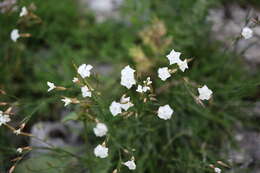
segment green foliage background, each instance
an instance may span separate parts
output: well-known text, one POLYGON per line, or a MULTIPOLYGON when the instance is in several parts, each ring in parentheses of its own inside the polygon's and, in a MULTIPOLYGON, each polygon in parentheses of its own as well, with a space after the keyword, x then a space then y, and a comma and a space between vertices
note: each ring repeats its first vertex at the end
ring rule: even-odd
MULTIPOLYGON (((205 109, 195 103, 188 90, 196 92, 191 86, 186 85, 176 86, 159 96, 160 101, 173 105, 176 113, 172 119, 166 122, 156 119, 149 110, 144 109, 143 114, 149 117, 146 123, 140 119, 131 118, 124 122, 113 118, 107 110, 106 115, 99 115, 99 119, 103 120, 108 124, 111 134, 116 134, 111 143, 119 148, 129 145, 133 146, 136 150, 134 154, 137 160, 137 172, 200 172, 213 172, 208 168, 208 164, 221 159, 220 151, 227 141, 232 141, 232 130, 236 122, 241 121, 246 126, 259 130, 259 124, 241 111, 241 107, 246 107, 255 99, 255 95, 260 76, 252 76, 245 70, 241 57, 231 52, 223 52, 221 43, 209 39, 210 25, 205 19, 209 8, 221 5, 222 1, 216 0, 127 0, 122 9, 123 20, 119 21, 109 20, 100 24, 95 23, 94 15, 90 12, 79 13, 79 6, 75 0, 65 0, 61 3, 53 0, 33 0, 37 8, 35 12, 42 20, 42 24, 25 24, 17 22, 19 12, 0 15, 0 39, 1 43, 0 48, 0 73, 1 89, 5 90, 7 95, 1 97, 1 101, 13 102, 19 106, 19 113, 14 119, 28 121, 29 127, 36 122, 43 120, 51 121, 60 119, 60 113, 63 106, 56 94, 46 92, 47 88, 46 81, 53 81, 59 85, 70 86, 75 72, 73 64, 90 63, 110 63, 116 70, 109 76, 104 76, 100 78, 105 87, 101 89, 105 92, 104 106, 108 107, 112 100, 119 99, 122 89, 119 85, 119 69, 126 64, 134 64, 128 49, 137 45, 143 47, 149 55, 152 51, 144 46, 137 34, 156 17, 165 22, 168 30, 167 34, 173 37, 172 47, 183 52, 185 57, 194 57, 190 70, 184 75, 201 84, 207 84, 214 92, 214 101, 205 109), (23 32, 31 33, 33 37, 19 40, 16 44, 9 39, 10 31, 14 28, 18 28, 23 32), (114 123, 119 123, 116 127, 114 123)), ((112 149, 109 159, 103 160, 95 159, 92 153, 92 149, 97 143, 96 138, 90 137, 89 148, 91 155, 87 155, 92 164, 79 163, 85 166, 74 168, 84 171, 83 167, 87 167, 94 172, 111 172, 118 162, 118 152, 112 149)), ((10 165, 9 161, 15 154, 14 148, 18 147, 13 135, 1 126, 0 131, 0 172, 4 172, 10 165)), ((53 172, 67 172, 72 168, 68 166, 64 168, 52 168, 53 172)), ((37 160, 27 162, 26 164, 44 162, 45 156, 37 160)), ((33 1, 23 0, 18 5, 28 5, 33 1)), ((28 139, 22 139, 19 144, 28 144, 28 139)), ((251 1, 252 5, 260 5, 258 1, 251 1)), ((181 75, 177 75, 172 80, 181 79, 181 75)), ((162 82, 156 81, 155 86, 161 86, 162 82)), ((91 122, 87 133, 91 134, 91 122)), ((64 164, 57 161, 48 160, 53 163, 64 164)), ((166 60, 162 60, 160 64, 167 64, 166 60)), ((165 59, 162 55, 154 58, 165 59)), ((43 168, 42 172, 51 170, 43 168)), ((245 4, 249 1, 238 1, 245 4)), ((128 172, 123 167, 122 172, 128 172)), ((23 171, 22 167, 18 172, 23 171)))

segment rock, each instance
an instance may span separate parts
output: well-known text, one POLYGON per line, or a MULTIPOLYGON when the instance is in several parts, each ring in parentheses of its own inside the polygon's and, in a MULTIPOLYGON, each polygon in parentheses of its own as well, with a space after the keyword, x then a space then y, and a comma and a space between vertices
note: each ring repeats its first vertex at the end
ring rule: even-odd
POLYGON ((80 0, 80 4, 84 5, 83 6, 83 7, 87 7, 93 11, 96 17, 97 21, 98 22, 102 22, 106 20, 106 19, 113 18, 119 18, 119 7, 122 5, 123 1, 124 0, 80 0))
POLYGON ((213 38, 220 41, 231 50, 235 50, 238 55, 242 54, 247 62, 254 67, 256 67, 256 65, 260 65, 260 56, 259 52, 260 46, 260 26, 252 27, 254 25, 251 19, 256 16, 260 16, 260 11, 256 10, 249 6, 250 7, 243 8, 238 5, 233 4, 222 8, 212 9, 209 12, 207 20, 212 23, 212 34, 213 38), (238 41, 237 46, 231 44, 234 43, 234 39, 240 36, 243 27, 246 26, 250 27, 254 32, 254 36, 250 39, 246 40, 242 38, 238 41))

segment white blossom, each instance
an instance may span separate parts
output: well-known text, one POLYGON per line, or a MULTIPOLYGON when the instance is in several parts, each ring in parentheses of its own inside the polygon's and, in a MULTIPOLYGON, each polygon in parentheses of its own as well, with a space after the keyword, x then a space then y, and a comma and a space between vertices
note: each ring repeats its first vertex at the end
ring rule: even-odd
POLYGON ((248 27, 244 27, 242 30, 241 36, 242 35, 245 39, 249 39, 253 36, 253 32, 252 29, 251 29, 248 27))
POLYGON ((181 53, 180 52, 176 52, 173 48, 171 52, 169 52, 171 53, 166 56, 168 59, 170 63, 170 65, 175 64, 177 64, 181 61, 180 58, 181 53))
POLYGON ((108 130, 107 126, 103 123, 97 123, 96 127, 94 128, 93 129, 94 133, 97 137, 101 137, 105 136, 108 130))
POLYGON ((72 81, 74 83, 80 82, 78 81, 80 80, 76 77, 74 77, 72 81))
POLYGON ((179 67, 182 72, 184 72, 186 68, 187 70, 188 68, 187 60, 185 59, 184 61, 180 61, 178 64, 179 67))
POLYGON ((129 66, 124 67, 121 72, 121 85, 124 86, 129 89, 134 85, 136 84, 136 81, 134 75, 135 70, 133 69, 128 65, 129 66))
POLYGON ((51 82, 48 81, 47 84, 49 87, 49 89, 47 91, 49 92, 54 89, 56 88, 55 84, 51 82))
POLYGON ((91 97, 91 92, 87 86, 82 86, 84 87, 81 87, 82 96, 85 98, 86 97, 91 97))
POLYGON ((3 123, 4 124, 11 121, 10 116, 6 114, 1 111, 0 112, 0 127, 3 123))
POLYGON ((158 110, 158 117, 165 120, 170 119, 173 113, 173 111, 169 105, 164 105, 166 106, 160 106, 158 110))
POLYGON ((147 84, 145 85, 151 85, 152 83, 151 79, 149 78, 151 77, 147 77, 146 81, 143 82, 147 84))
POLYGON ((90 74, 90 70, 94 67, 92 66, 88 64, 89 65, 83 64, 79 66, 77 71, 81 76, 83 78, 89 77, 91 73, 90 74))
POLYGON ((72 103, 72 100, 69 98, 65 98, 60 100, 64 102, 64 106, 66 107, 68 105, 72 103))
POLYGON ((101 145, 99 145, 94 149, 94 153, 96 157, 105 158, 108 156, 108 148, 101 145))
POLYGON ((143 93, 148 91, 149 89, 150 91, 150 87, 146 86, 144 86, 138 85, 138 87, 136 91, 140 93, 143 93))
POLYGON ((19 15, 20 17, 25 16, 28 14, 28 11, 26 7, 22 7, 21 11, 19 15))
POLYGON ((113 116, 115 116, 121 113, 122 113, 122 105, 119 103, 115 101, 113 101, 110 106, 109 108, 111 113, 112 113, 113 116))
POLYGON ((168 67, 162 67, 164 68, 159 68, 158 71, 158 75, 161 80, 165 81, 167 78, 171 77, 171 73, 170 75, 168 67))
POLYGON ((16 129, 18 130, 14 130, 13 133, 16 135, 20 135, 21 133, 21 129, 16 129))
POLYGON ((216 167, 217 168, 214 168, 215 173, 221 173, 221 169, 216 167))
POLYGON ((21 148, 17 148, 17 150, 15 150, 19 153, 22 153, 23 151, 23 149, 21 148))
POLYGON ((212 89, 211 91, 206 85, 202 86, 204 87, 198 88, 199 95, 199 99, 202 100, 209 100, 213 92, 212 93, 212 89))
POLYGON ((122 163, 130 169, 128 170, 135 170, 136 169, 136 165, 134 161, 135 160, 132 160, 122 163))
POLYGON ((124 94, 121 98, 120 102, 121 106, 122 109, 126 111, 131 107, 135 105, 131 102, 130 101, 130 97, 125 97, 125 96, 124 94))
POLYGON ((19 30, 17 29, 13 29, 11 32, 10 36, 13 41, 16 42, 19 37, 20 37, 19 30))

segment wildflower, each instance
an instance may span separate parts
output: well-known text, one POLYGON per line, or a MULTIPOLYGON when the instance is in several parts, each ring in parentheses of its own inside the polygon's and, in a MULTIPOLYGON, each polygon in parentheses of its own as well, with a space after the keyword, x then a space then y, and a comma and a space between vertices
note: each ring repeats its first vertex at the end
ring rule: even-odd
POLYGON ((164 81, 172 75, 169 73, 169 71, 168 67, 162 67, 164 68, 159 68, 158 71, 158 75, 160 79, 164 81))
POLYGON ((148 85, 151 85, 152 83, 151 79, 149 78, 151 77, 147 77, 146 81, 144 82, 148 85))
POLYGON ((209 100, 213 92, 212 93, 212 89, 211 91, 206 85, 202 86, 204 87, 198 88, 199 95, 199 99, 202 100, 209 100))
POLYGON ((88 64, 89 65, 83 64, 79 66, 77 71, 81 76, 83 78, 89 77, 90 75, 90 70, 94 67, 92 66, 88 64))
POLYGON ((242 35, 245 39, 249 39, 253 36, 253 32, 252 29, 251 29, 248 27, 244 27, 242 30, 241 36, 242 35))
POLYGON ((184 72, 186 68, 187 70, 188 68, 187 60, 185 59, 184 61, 180 61, 178 64, 179 67, 182 72, 184 72))
POLYGON ((215 173, 221 173, 221 169, 216 167, 214 169, 215 173))
POLYGON ((96 127, 93 129, 94 133, 97 137, 101 137, 105 136, 108 130, 106 125, 103 123, 97 123, 96 127))
POLYGON ((120 103, 113 101, 110 106, 109 108, 111 113, 112 113, 113 116, 115 116, 121 113, 122 113, 121 107, 122 109, 121 105, 122 106, 120 103))
POLYGON ((74 82, 72 83, 76 83, 80 81, 79 80, 77 77, 74 77, 72 81, 74 82))
POLYGON ((13 41, 16 42, 19 37, 20 37, 19 30, 17 29, 13 29, 11 32, 10 36, 13 41))
POLYGON ((134 104, 130 102, 130 97, 128 97, 126 98, 124 94, 121 98, 120 102, 121 106, 122 109, 126 111, 131 107, 135 105, 134 104))
POLYGON ((96 157, 105 158, 108 156, 108 148, 104 146, 100 145, 99 145, 94 149, 94 153, 96 157))
POLYGON ((173 48, 171 52, 169 52, 171 53, 166 56, 168 59, 170 63, 170 65, 175 64, 177 64, 181 61, 180 58, 181 53, 179 52, 175 52, 175 51, 173 48))
POLYGON ((49 87, 48 92, 56 88, 55 84, 48 81, 47 84, 49 87))
POLYGON ((26 7, 22 7, 21 11, 19 15, 20 17, 25 16, 28 14, 27 8, 26 7))
POLYGON ((86 97, 91 97, 91 92, 87 86, 82 86, 84 87, 81 87, 82 96, 85 98, 86 97))
POLYGON ((121 85, 124 86, 129 89, 134 85, 136 84, 136 79, 135 81, 134 74, 135 70, 133 69, 128 65, 129 66, 124 67, 124 68, 121 72, 121 85))
POLYGON ((18 130, 14 130, 13 133, 16 135, 20 135, 21 133, 21 129, 16 129, 18 130))
POLYGON ((72 101, 70 98, 65 98, 60 100, 62 101, 66 104, 64 104, 65 107, 73 102, 72 101))
POLYGON ((143 86, 143 87, 140 85, 138 85, 138 87, 136 91, 141 93, 146 92, 151 89, 149 88, 151 87, 146 86, 143 86))
POLYGON ((135 160, 132 160, 122 163, 130 169, 128 170, 135 170, 136 169, 136 165, 134 161, 135 160))
POLYGON ((10 116, 6 114, 4 114, 1 110, 0 113, 0 127, 3 123, 4 124, 11 121, 10 116))
POLYGON ((15 150, 19 153, 22 153, 23 151, 23 149, 21 148, 17 148, 17 150, 15 150))
POLYGON ((160 106, 158 110, 158 117, 165 120, 170 119, 173 113, 173 111, 169 105, 164 105, 166 106, 160 106))

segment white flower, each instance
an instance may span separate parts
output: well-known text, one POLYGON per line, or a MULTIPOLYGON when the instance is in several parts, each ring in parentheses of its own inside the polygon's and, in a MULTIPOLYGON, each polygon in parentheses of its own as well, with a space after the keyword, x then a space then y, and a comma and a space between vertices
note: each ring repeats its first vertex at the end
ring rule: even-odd
POLYGON ((92 66, 88 64, 89 65, 83 64, 79 66, 77 71, 81 76, 83 78, 89 77, 90 75, 90 70, 94 67, 92 66))
POLYGON ((159 78, 162 78, 160 79, 164 81, 168 78, 172 76, 171 75, 169 72, 168 67, 162 67, 164 68, 159 68, 158 70, 158 74, 159 78))
POLYGON ((187 70, 188 68, 187 60, 185 59, 184 61, 180 61, 178 64, 179 67, 182 72, 184 72, 186 68, 187 70))
POLYGON ((179 62, 180 60, 181 62, 180 57, 181 53, 179 52, 175 52, 173 48, 171 52, 169 52, 171 53, 166 56, 168 59, 170 63, 170 65, 174 64, 178 64, 179 62))
POLYGON ((21 129, 16 129, 18 130, 14 130, 13 133, 16 135, 20 135, 21 133, 21 129))
POLYGON ((248 27, 244 27, 242 30, 241 36, 242 35, 245 39, 249 39, 253 36, 253 32, 252 29, 251 29, 248 27))
POLYGON ((151 77, 147 77, 146 81, 143 82, 147 84, 145 85, 151 85, 152 83, 151 79, 149 78, 151 77))
POLYGON ((79 80, 77 77, 74 77, 72 81, 74 82, 72 83, 76 83, 80 81, 79 80))
POLYGON ((10 116, 6 114, 4 114, 1 110, 0 113, 0 127, 3 123, 4 124, 11 121, 10 116))
POLYGON ((101 137, 105 136, 108 130, 106 125, 103 123, 97 123, 96 127, 93 129, 94 133, 97 137, 101 137))
POLYGON ((13 29, 11 32, 10 36, 13 41, 16 42, 19 37, 20 37, 19 32, 19 30, 17 29, 13 29))
POLYGON ((221 173, 221 169, 216 167, 217 168, 214 168, 215 173, 221 173))
POLYGON ((23 149, 22 148, 18 148, 16 151, 19 153, 22 153, 23 149))
POLYGON ((121 113, 122 113, 121 106, 121 104, 117 102, 113 101, 110 106, 109 108, 111 113, 112 113, 113 116, 115 116, 121 113))
POLYGON ((22 7, 21 11, 19 15, 20 17, 25 16, 28 14, 27 8, 26 7, 22 7))
POLYGON ((91 92, 87 86, 82 86, 84 87, 81 87, 82 96, 85 98, 86 97, 91 97, 91 92))
POLYGON ((134 74, 135 70, 133 69, 128 65, 129 66, 124 67, 124 69, 122 69, 121 74, 121 85, 124 86, 129 89, 134 85, 136 84, 136 79, 135 81, 134 74))
POLYGON ((94 153, 96 157, 105 158, 108 156, 108 148, 101 145, 99 145, 94 149, 94 153))
POLYGON ((202 100, 209 100, 213 92, 212 93, 212 89, 211 91, 206 85, 202 86, 204 87, 198 88, 199 95, 199 99, 202 100))
POLYGON ((166 106, 160 106, 158 110, 158 117, 165 120, 170 119, 173 113, 173 111, 169 105, 164 105, 166 106))
POLYGON ((143 86, 143 87, 140 85, 138 85, 138 87, 136 91, 140 93, 146 92, 151 89, 149 88, 151 87, 146 86, 143 86))
POLYGON ((48 81, 47 84, 49 87, 48 92, 56 88, 55 84, 48 81))
POLYGON ((135 105, 134 104, 130 102, 130 97, 125 97, 125 96, 124 94, 121 98, 120 102, 121 106, 122 109, 126 111, 131 107, 135 105))
POLYGON ((122 163, 130 169, 128 170, 135 170, 136 169, 136 165, 134 161, 132 160, 130 161, 129 161, 122 163))
POLYGON ((70 104, 71 102, 72 104, 72 100, 68 98, 65 98, 60 100, 62 101, 66 104, 63 105, 66 106, 70 104))

